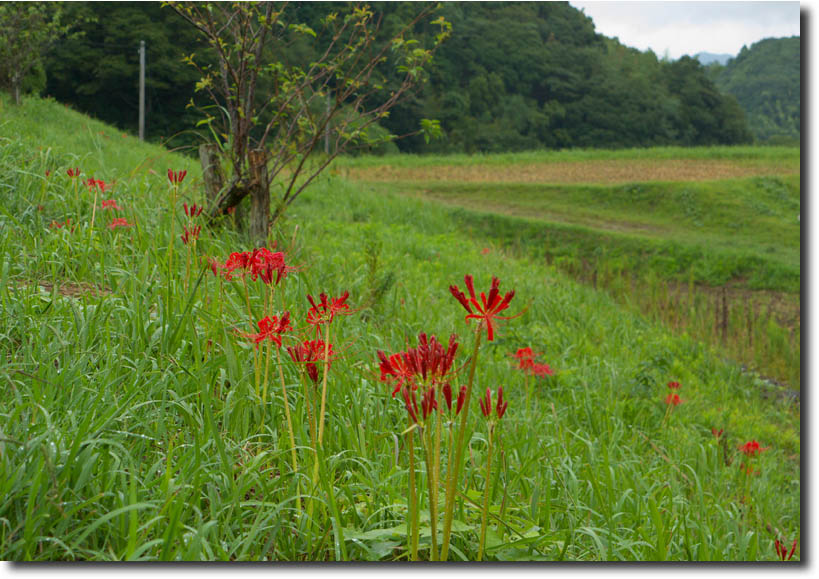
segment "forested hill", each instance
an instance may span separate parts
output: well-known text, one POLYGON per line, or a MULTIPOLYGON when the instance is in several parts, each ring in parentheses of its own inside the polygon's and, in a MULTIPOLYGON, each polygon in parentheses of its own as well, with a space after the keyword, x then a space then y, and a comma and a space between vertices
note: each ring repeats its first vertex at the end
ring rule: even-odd
POLYGON ((749 48, 744 47, 737 57, 723 66, 713 66, 709 68, 712 78, 721 90, 736 97, 746 114, 749 127, 758 141, 781 142, 800 139, 800 100, 801 78, 800 67, 801 61, 800 36, 785 38, 768 38, 754 44, 749 48))
MULTIPOLYGON (((660 60, 651 52, 643 53, 597 33, 591 19, 565 2, 443 2, 439 11, 453 25, 453 34, 435 55, 435 63, 422 93, 393 111, 383 125, 396 135, 416 131, 422 118, 440 119, 444 138, 427 144, 419 137, 398 141, 401 150, 413 152, 453 152, 506 151, 545 148, 734 144, 753 140, 743 113, 735 99, 720 92, 699 61, 687 57, 671 62, 660 60)), ((80 2, 67 4, 67 9, 88 19, 82 26, 84 34, 61 43, 47 59, 45 93, 124 129, 135 130, 137 118, 138 48, 140 39, 147 41, 148 138, 156 139, 184 132, 173 144, 195 141, 193 110, 185 107, 194 94, 195 71, 181 63, 182 55, 204 52, 193 30, 158 2, 132 3, 80 2)), ((385 28, 394 28, 419 10, 419 5, 407 2, 375 3, 374 9, 383 13, 385 28)), ((289 5, 307 25, 319 20, 327 11, 348 9, 345 3, 296 3, 289 5)), ((301 52, 286 55, 288 59, 310 58, 311 48, 301 46, 301 52)))

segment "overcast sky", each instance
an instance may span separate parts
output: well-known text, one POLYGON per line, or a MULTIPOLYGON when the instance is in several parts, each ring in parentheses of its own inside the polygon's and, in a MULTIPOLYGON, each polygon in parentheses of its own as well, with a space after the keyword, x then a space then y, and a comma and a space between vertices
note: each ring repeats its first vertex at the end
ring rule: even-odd
POLYGON ((644 51, 651 48, 659 58, 667 53, 674 60, 686 54, 693 55, 700 52, 736 55, 744 45, 749 46, 762 38, 800 35, 800 3, 792 1, 781 2, 715 1, 580 1, 570 0, 571 5, 584 11, 594 22, 596 31, 606 36, 619 38, 621 43, 644 51))

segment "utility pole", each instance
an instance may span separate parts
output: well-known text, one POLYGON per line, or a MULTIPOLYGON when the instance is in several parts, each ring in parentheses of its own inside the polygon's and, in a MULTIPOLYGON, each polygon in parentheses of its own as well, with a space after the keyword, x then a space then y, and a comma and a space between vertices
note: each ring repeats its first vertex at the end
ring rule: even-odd
POLYGON ((140 71, 139 78, 139 125, 138 129, 139 133, 139 140, 144 142, 145 116, 145 41, 141 39, 139 50, 140 71))

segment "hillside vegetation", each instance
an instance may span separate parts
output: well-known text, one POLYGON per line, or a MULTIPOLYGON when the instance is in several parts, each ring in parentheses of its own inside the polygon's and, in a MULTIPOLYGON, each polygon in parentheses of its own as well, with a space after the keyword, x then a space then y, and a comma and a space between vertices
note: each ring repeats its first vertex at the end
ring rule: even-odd
POLYGON ((673 335, 660 325, 620 307, 607 295, 574 282, 546 263, 470 239, 449 211, 432 202, 388 193, 376 194, 356 183, 327 175, 301 197, 273 236, 290 268, 277 286, 235 270, 232 280, 223 275, 230 253, 251 250, 228 222, 202 229, 195 244, 180 239, 192 203, 202 204, 200 175, 193 161, 146 144, 51 101, 29 98, 19 109, 0 99, 0 381, 6 401, 0 408, 0 558, 10 560, 400 560, 433 558, 447 504, 454 506, 449 560, 651 561, 779 560, 783 543, 800 559, 800 404, 691 337, 673 335), (474 384, 474 392, 451 427, 443 397, 414 422, 377 352, 392 354, 416 345, 420 331, 459 342, 449 377, 454 392, 474 384), (464 289, 468 273, 480 293, 496 275, 503 295, 513 290, 492 337, 483 318, 470 319, 449 285, 464 289), (282 345, 254 339, 263 314, 281 316, 290 310, 293 330, 281 333, 282 345), (334 347, 312 363, 295 363, 286 349, 320 337, 334 347), (314 328, 307 314, 320 292, 332 295, 336 318, 314 328), (457 467, 454 448, 463 450, 463 465, 451 489, 442 482, 457 467), (531 347, 540 373, 527 372, 520 349, 531 347), (492 389, 491 428, 477 401, 492 389), (508 406, 501 420, 494 404, 501 385, 508 406), (440 427, 440 454, 431 457, 435 419, 440 427), (466 431, 463 446, 452 435, 466 431))
POLYGON ((799 36, 785 38, 770 38, 762 40, 748 47, 744 47, 737 57, 731 60, 724 66, 709 67, 709 73, 720 90, 735 97, 745 112, 749 127, 758 141, 774 143, 799 142, 801 123, 801 40, 799 36))
MULTIPOLYGON (((444 2, 437 13, 452 24, 452 35, 436 53, 426 86, 413 98, 393 109, 381 125, 395 135, 409 135, 374 152, 499 152, 549 148, 603 147, 608 148, 749 143, 752 138, 737 100, 720 92, 696 58, 664 61, 651 52, 643 53, 597 33, 592 19, 566 2, 444 2), (440 120, 444 138, 427 143, 418 132, 422 118, 440 120)), ((182 58, 193 53, 207 65, 209 50, 199 42, 193 28, 160 2, 79 2, 65 5, 67 21, 76 22, 79 34, 60 43, 48 56, 40 78, 45 93, 121 128, 134 130, 137 116, 138 45, 141 39, 147 41, 147 135, 152 140, 170 139, 171 146, 198 144, 195 110, 186 106, 193 96, 196 103, 205 104, 194 90, 198 79, 195 69, 182 63, 182 58)), ((329 39, 322 20, 331 11, 351 10, 349 3, 294 3, 283 7, 288 22, 303 22, 318 34, 311 42, 295 31, 286 51, 272 49, 264 55, 266 61, 301 64, 313 61, 325 50, 329 39)), ((401 30, 419 10, 419 3, 393 2, 372 4, 381 20, 384 39, 401 30)), ((425 46, 439 30, 430 24, 415 31, 425 46)), ((384 71, 385 92, 393 89, 396 79, 384 71)), ((263 83, 258 94, 269 92, 263 83)))

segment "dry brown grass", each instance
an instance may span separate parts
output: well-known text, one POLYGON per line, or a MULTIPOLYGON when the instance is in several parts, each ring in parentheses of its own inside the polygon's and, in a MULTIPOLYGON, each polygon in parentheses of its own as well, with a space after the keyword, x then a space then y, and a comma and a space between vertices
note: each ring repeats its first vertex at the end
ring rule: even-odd
POLYGON ((590 184, 619 184, 652 181, 705 181, 763 176, 799 174, 799 167, 775 162, 750 164, 723 160, 703 160, 689 159, 644 161, 646 160, 594 160, 552 163, 519 164, 499 166, 455 166, 447 165, 416 167, 395 167, 387 166, 364 168, 345 168, 340 171, 341 175, 352 180, 378 182, 412 181, 418 182, 454 181, 468 183, 503 182, 509 183, 590 184))

